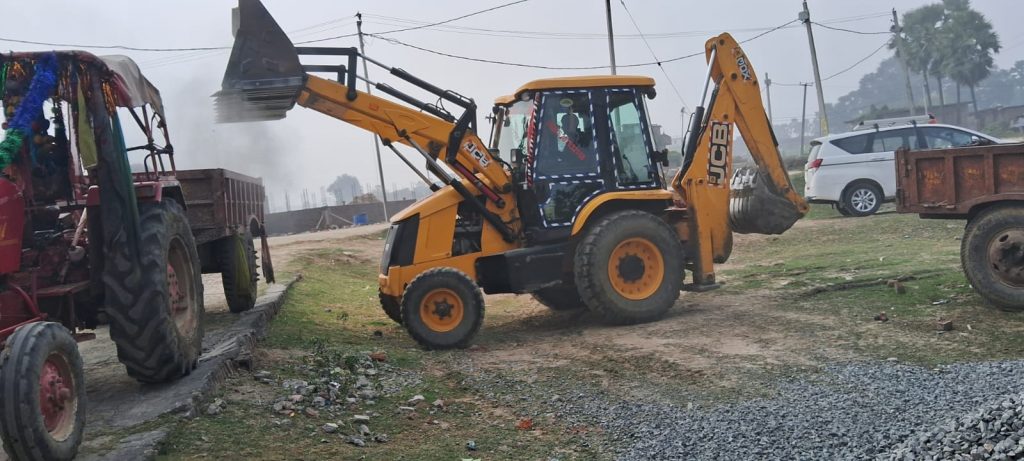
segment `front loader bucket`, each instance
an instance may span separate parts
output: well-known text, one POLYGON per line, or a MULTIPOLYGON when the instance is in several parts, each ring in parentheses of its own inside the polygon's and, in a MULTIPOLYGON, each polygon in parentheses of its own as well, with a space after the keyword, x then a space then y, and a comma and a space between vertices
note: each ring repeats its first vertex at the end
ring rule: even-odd
POLYGON ((222 90, 214 94, 218 123, 274 120, 284 118, 287 111, 293 107, 306 77, 293 44, 259 0, 239 0, 239 6, 233 12, 234 32, 235 40, 222 83, 222 90))
POLYGON ((729 219, 733 231, 738 233, 781 234, 793 226, 804 214, 798 207, 776 190, 763 178, 764 174, 754 168, 741 168, 736 170, 731 180, 729 219))

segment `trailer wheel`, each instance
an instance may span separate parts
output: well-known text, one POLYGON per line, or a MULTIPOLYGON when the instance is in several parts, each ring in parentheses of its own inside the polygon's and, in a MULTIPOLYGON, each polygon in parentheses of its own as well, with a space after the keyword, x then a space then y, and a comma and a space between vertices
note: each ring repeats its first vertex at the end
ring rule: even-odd
POLYGON ((20 327, 8 338, 0 359, 0 431, 6 453, 14 460, 69 460, 75 457, 81 442, 85 420, 84 403, 86 398, 84 380, 83 363, 75 341, 64 326, 52 322, 35 322, 20 327))
POLYGON ((684 273, 682 247, 673 229, 658 217, 646 212, 632 210, 615 213, 603 218, 589 230, 579 245, 574 257, 575 281, 584 302, 592 310, 600 314, 609 322, 615 324, 630 324, 654 320, 665 314, 679 297, 684 273))
POLYGON ((402 324, 402 306, 399 298, 384 293, 378 290, 379 301, 382 309, 389 318, 399 324, 402 324))
POLYGON ((1024 207, 1005 206, 987 209, 969 221, 961 245, 961 262, 967 278, 978 293, 994 305, 1004 309, 1016 311, 1024 310, 1024 207))
POLYGON ((582 309, 586 307, 575 285, 562 282, 562 285, 540 289, 530 294, 536 301, 554 311, 566 311, 582 309))
POLYGON ((140 266, 135 273, 130 263, 108 264, 104 277, 106 284, 107 313, 110 320, 110 334, 117 347, 119 360, 125 365, 129 375, 142 382, 164 382, 186 375, 196 366, 200 355, 203 332, 203 289, 199 259, 188 221, 181 206, 172 199, 160 202, 140 204, 140 266))
POLYGON ((254 307, 258 294, 258 283, 256 254, 251 231, 247 231, 223 238, 218 243, 222 283, 229 310, 233 313, 238 313, 250 310, 254 307))
POLYGON ((482 295, 475 283, 460 271, 450 268, 436 268, 425 271, 412 280, 407 287, 402 298, 402 320, 412 338, 427 349, 446 349, 466 347, 479 329, 482 323, 484 312, 484 303, 482 295))

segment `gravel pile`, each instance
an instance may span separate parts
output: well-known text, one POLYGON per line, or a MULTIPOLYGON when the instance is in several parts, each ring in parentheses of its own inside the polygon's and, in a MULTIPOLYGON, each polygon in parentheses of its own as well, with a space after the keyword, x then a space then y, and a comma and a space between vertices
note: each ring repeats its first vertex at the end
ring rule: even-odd
MULTIPOLYGON (((889 362, 844 364, 825 367, 817 374, 777 384, 774 396, 708 407, 669 405, 642 398, 625 400, 587 388, 578 382, 566 382, 534 392, 525 388, 523 382, 495 382, 496 377, 479 377, 469 384, 498 402, 526 404, 539 413, 548 412, 568 426, 588 425, 601 427, 613 439, 611 448, 621 460, 730 459, 858 459, 930 459, 909 447, 937 424, 958 419, 991 401, 1002 402, 1009 395, 1019 395, 1024 374, 1024 360, 945 366, 935 370, 889 362)), ((997 430, 986 420, 988 433, 997 430)), ((953 431, 969 438, 968 431, 953 431)), ((997 422, 1003 417, 1001 412, 993 420, 997 422)), ((1015 422, 1007 419, 1012 430, 1015 422)))
POLYGON ((984 459, 1003 460, 1024 458, 1024 394, 1002 398, 996 403, 987 405, 973 412, 923 434, 912 437, 884 456, 879 456, 878 460, 931 459, 960 459, 965 460, 984 459))

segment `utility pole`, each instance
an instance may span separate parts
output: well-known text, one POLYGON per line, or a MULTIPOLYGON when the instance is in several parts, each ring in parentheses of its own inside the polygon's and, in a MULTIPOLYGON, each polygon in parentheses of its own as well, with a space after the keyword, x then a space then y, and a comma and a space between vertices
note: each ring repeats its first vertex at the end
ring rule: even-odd
POLYGON ((611 0, 606 0, 606 18, 607 24, 610 60, 611 74, 616 75, 617 74, 616 67, 615 53, 613 36, 613 32, 611 10, 611 0))
POLYGON ((803 10, 798 15, 798 19, 803 22, 806 27, 808 37, 814 75, 819 109, 820 134, 823 136, 829 134, 828 121, 823 93, 823 89, 818 64, 809 11, 806 0, 803 0, 803 10))
MULTIPOLYGON (((391 219, 388 211, 388 201, 385 186, 379 141, 377 134, 374 132, 373 137, 380 182, 383 209, 385 220, 391 219)), ((360 49, 360 54, 362 55, 364 80, 366 84, 366 88, 367 94, 372 94, 369 79, 367 62, 365 56, 364 39, 361 27, 362 22, 361 17, 361 12, 357 12, 357 31, 360 49)))
POLYGON ((915 106, 909 68, 904 51, 901 26, 900 26, 897 13, 895 8, 892 8, 892 17, 893 23, 891 30, 894 35, 894 41, 896 45, 897 54, 904 74, 907 93, 908 109, 908 115, 913 116, 915 111, 915 106))
POLYGON ((771 79, 769 78, 767 73, 765 73, 766 92, 768 109, 768 113, 770 125, 773 125, 773 117, 771 99, 770 91, 771 83, 771 79))
POLYGON ((803 88, 803 98, 802 111, 801 124, 800 147, 800 155, 803 156, 804 154, 805 137, 806 125, 806 110, 807 88, 811 83, 799 83, 803 88))

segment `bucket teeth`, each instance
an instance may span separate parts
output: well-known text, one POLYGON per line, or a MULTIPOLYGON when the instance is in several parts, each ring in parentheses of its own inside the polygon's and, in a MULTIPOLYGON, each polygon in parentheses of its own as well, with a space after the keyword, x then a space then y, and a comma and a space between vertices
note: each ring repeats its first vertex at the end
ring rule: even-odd
POLYGON ((729 211, 729 220, 733 231, 738 233, 781 234, 793 226, 803 215, 795 205, 771 187, 769 183, 763 180, 763 174, 756 169, 750 168, 741 168, 736 170, 731 180, 731 189, 729 211))

